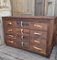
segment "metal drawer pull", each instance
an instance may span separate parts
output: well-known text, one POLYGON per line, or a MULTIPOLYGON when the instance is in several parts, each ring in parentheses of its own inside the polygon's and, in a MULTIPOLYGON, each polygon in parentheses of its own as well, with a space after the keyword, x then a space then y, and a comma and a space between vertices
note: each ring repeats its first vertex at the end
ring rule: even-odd
POLYGON ((13 22, 9 22, 10 26, 12 23, 13 22))
POLYGON ((35 27, 42 28, 42 26, 37 24, 34 24, 35 27))
POLYGON ((10 43, 14 43, 14 41, 9 41, 10 43))
POLYGON ((23 29, 21 29, 21 34, 23 34, 23 29))
POLYGON ((11 29, 7 31, 12 31, 12 29, 11 29))
POLYGON ((37 43, 40 44, 40 41, 38 41, 35 40, 33 41, 37 43))
POLYGON ((9 35, 11 37, 15 37, 13 35, 9 35))
POLYGON ((21 27, 23 27, 23 21, 21 21, 21 27))
POLYGON ((42 49, 35 46, 32 47, 38 50, 42 51, 42 49))
POLYGON ((34 34, 39 35, 41 35, 41 33, 34 32, 34 34))
POLYGON ((23 40, 23 36, 21 36, 22 41, 23 40))

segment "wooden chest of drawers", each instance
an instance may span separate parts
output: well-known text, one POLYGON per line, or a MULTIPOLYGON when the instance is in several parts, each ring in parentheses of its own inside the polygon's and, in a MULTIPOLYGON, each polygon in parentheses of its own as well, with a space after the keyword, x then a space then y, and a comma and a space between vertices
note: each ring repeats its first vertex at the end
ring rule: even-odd
POLYGON ((50 56, 50 54, 52 50, 53 43, 55 31, 54 31, 55 29, 54 25, 55 27, 55 21, 54 17, 40 17, 42 16, 38 17, 37 16, 35 17, 3 17, 3 21, 4 31, 4 37, 6 45, 8 45, 14 47, 19 48, 33 52, 41 54, 45 56, 50 56))

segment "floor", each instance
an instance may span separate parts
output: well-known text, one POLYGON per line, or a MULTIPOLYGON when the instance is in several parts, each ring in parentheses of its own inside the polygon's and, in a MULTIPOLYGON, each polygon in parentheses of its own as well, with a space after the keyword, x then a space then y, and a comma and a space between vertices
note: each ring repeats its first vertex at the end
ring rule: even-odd
MULTIPOLYGON (((0 46, 0 60, 55 60, 56 56, 55 58, 56 54, 56 47, 54 47, 51 55, 50 58, 47 58, 37 54, 29 52, 19 49, 14 48, 4 45, 2 46, 0 46)), ((57 59, 56 58, 56 60, 57 60, 57 59)))

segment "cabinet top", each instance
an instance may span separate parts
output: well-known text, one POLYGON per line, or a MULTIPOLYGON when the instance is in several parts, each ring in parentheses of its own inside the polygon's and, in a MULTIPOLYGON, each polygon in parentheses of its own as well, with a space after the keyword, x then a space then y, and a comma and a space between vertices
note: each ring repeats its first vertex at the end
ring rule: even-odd
POLYGON ((7 17, 2 17, 2 19, 9 18, 16 18, 14 19, 19 18, 23 18, 34 19, 43 19, 46 20, 44 19, 53 20, 57 18, 57 17, 51 16, 53 17, 49 16, 18 16, 20 17, 12 16, 5 16, 7 17))

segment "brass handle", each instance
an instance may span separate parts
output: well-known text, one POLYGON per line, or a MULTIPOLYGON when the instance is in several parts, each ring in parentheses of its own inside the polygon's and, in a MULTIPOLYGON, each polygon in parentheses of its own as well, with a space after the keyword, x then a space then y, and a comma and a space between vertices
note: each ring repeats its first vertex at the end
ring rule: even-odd
POLYGON ((21 34, 23 34, 23 29, 21 29, 21 34))
POLYGON ((9 41, 10 43, 14 43, 14 41, 9 41))
POLYGON ((41 33, 34 32, 35 35, 41 35, 41 33))
POLYGON ((7 23, 10 25, 12 25, 12 22, 7 23))
POLYGON ((21 36, 22 41, 23 40, 23 36, 21 36))
POLYGON ((14 30, 10 29, 7 31, 11 32, 14 30))
POLYGON ((23 27, 23 21, 21 21, 21 27, 23 27))
POLYGON ((32 47, 36 49, 38 49, 36 50, 42 51, 42 49, 35 46, 32 47))
POLYGON ((35 27, 42 28, 42 26, 38 24, 34 24, 35 27))
POLYGON ((12 35, 10 35, 8 36, 13 38, 15 36, 12 35))

